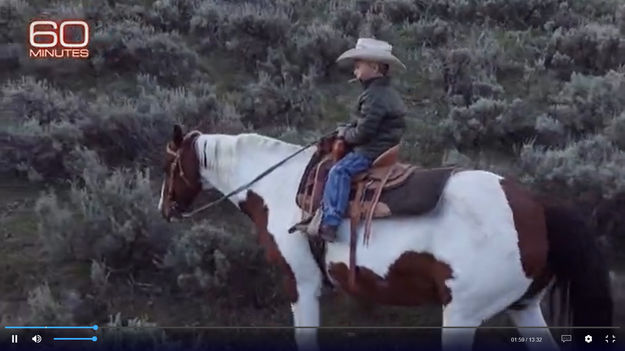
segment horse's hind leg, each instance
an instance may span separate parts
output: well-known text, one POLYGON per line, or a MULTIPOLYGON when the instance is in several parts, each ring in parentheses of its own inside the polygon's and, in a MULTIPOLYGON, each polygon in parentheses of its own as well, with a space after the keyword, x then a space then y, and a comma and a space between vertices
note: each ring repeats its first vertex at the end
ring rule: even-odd
POLYGON ((531 337, 535 340, 538 338, 541 342, 528 342, 526 344, 530 350, 558 350, 559 348, 546 324, 540 307, 539 300, 535 300, 519 309, 508 309, 507 312, 513 322, 518 328, 519 334, 525 337, 531 337), (544 328, 521 328, 523 327, 546 327, 544 328))

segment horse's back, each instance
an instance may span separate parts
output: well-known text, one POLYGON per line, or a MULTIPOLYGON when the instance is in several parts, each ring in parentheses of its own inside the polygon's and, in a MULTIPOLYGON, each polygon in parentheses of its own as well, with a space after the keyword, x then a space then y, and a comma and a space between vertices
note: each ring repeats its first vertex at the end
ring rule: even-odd
MULTIPOLYGON (((520 262, 516 233, 510 207, 500 183, 503 178, 491 172, 478 170, 463 170, 450 175, 437 206, 429 212, 419 216, 394 217, 374 220, 370 242, 366 246, 362 244, 363 227, 359 231, 359 244, 357 250, 357 265, 369 269, 382 277, 386 276, 391 266, 404 254, 410 252, 430 254, 437 260, 450 265, 455 272, 454 277, 460 281, 481 280, 481 278, 470 276, 479 272, 486 273, 494 269, 501 269, 512 273, 516 277, 523 277, 522 271, 516 262, 520 262), (507 262, 514 262, 508 267, 503 267, 507 262)), ((326 261, 347 263, 349 258, 349 222, 345 220, 339 230, 340 242, 328 245, 326 261)))

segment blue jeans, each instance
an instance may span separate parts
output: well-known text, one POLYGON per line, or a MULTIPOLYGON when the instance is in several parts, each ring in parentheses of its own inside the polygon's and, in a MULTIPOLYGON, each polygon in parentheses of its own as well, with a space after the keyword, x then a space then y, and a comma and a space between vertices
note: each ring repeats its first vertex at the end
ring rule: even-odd
POLYGON ((349 201, 350 186, 352 177, 359 173, 369 169, 373 161, 366 156, 352 152, 350 152, 332 167, 330 171, 324 188, 322 209, 323 208, 322 224, 334 226, 338 226, 341 222, 349 201))

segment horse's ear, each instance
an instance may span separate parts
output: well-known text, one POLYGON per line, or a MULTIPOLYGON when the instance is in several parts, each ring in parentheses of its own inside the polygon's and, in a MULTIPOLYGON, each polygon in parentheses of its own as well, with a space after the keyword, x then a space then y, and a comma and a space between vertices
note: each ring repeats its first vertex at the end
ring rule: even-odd
POLYGON ((173 129, 173 141, 175 146, 178 147, 181 145, 184 136, 183 133, 182 128, 180 125, 176 124, 173 129))

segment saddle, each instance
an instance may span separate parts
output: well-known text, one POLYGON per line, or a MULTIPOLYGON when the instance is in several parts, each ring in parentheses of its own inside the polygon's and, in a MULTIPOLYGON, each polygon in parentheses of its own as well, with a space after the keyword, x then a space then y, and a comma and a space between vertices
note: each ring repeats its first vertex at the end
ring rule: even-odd
MULTIPOLYGON (((355 258, 357 230, 363 220, 365 225, 363 244, 367 245, 371 236, 371 224, 374 219, 395 216, 416 216, 430 211, 436 207, 443 189, 449 177, 456 169, 452 167, 428 169, 424 169, 415 165, 399 162, 399 144, 384 152, 375 160, 369 170, 352 177, 348 209, 344 217, 350 219, 350 283, 355 282, 355 258)), ((290 231, 300 230, 307 231, 303 228, 315 227, 320 221, 321 213, 320 209, 325 183, 331 168, 340 158, 331 152, 337 148, 320 145, 307 166, 301 180, 296 197, 296 203, 303 211, 304 221, 292 227, 290 231)), ((308 231, 311 235, 316 235, 316 229, 308 231)), ((317 258, 318 263, 323 259, 317 258)), ((318 246, 314 251, 319 251, 318 246)))

